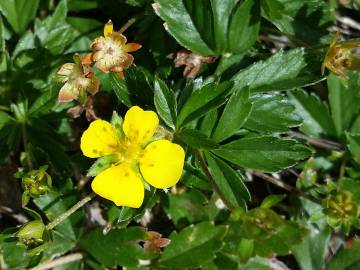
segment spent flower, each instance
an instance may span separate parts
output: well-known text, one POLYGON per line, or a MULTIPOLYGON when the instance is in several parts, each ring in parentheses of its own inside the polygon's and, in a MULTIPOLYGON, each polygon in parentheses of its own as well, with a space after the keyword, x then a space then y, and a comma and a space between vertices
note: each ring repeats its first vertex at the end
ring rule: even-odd
POLYGON ((92 60, 94 61, 97 68, 106 73, 113 72, 122 74, 123 70, 129 67, 133 63, 134 57, 128 52, 134 52, 141 48, 141 45, 136 43, 127 43, 126 37, 121 33, 114 31, 111 19, 104 27, 104 36, 99 37, 95 39, 91 45, 93 51, 92 56, 92 60))
POLYGON ((112 126, 109 122, 102 120, 97 120, 91 123, 89 127, 83 134, 81 138, 81 149, 84 155, 91 158, 96 158, 108 156, 114 157, 115 162, 108 168, 99 173, 94 179, 91 185, 94 192, 104 198, 111 200, 118 206, 126 206, 136 208, 141 207, 144 197, 144 180, 153 187, 162 189, 171 187, 177 183, 180 178, 182 173, 185 155, 183 148, 179 145, 165 139, 157 139, 153 137, 157 129, 159 121, 157 114, 152 111, 144 111, 140 107, 134 106, 127 111, 122 125, 118 125, 112 126))
POLYGON ((339 34, 336 34, 333 38, 330 45, 323 62, 321 69, 323 75, 325 71, 325 67, 335 74, 345 79, 348 79, 348 76, 346 74, 346 70, 360 70, 360 58, 356 51, 360 48, 360 40, 351 40, 339 42, 339 34))
POLYGON ((69 102, 81 98, 82 101, 86 100, 87 94, 95 95, 98 91, 100 82, 98 78, 93 74, 90 65, 83 65, 80 57, 77 53, 74 56, 74 63, 66 63, 61 66, 57 73, 57 79, 62 82, 65 83, 60 90, 58 97, 58 102, 69 102))

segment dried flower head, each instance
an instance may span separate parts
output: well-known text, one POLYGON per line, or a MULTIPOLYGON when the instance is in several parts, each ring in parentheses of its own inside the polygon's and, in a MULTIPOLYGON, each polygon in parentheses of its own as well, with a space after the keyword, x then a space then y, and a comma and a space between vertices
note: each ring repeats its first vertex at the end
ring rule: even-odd
POLYGON ((94 61, 97 68, 106 73, 111 72, 121 73, 125 69, 129 67, 133 63, 134 57, 128 52, 134 52, 141 48, 141 45, 136 43, 127 43, 126 37, 122 34, 113 30, 113 25, 110 20, 104 27, 104 36, 99 37, 95 39, 91 45, 93 50, 92 59, 94 61))
POLYGON ((61 66, 57 73, 57 79, 62 82, 65 83, 62 87, 59 92, 58 99, 59 102, 69 102, 73 100, 79 99, 80 95, 84 95, 86 100, 86 93, 91 93, 89 94, 94 95, 98 92, 99 86, 99 81, 97 77, 93 74, 89 65, 83 65, 80 57, 77 53, 74 56, 74 63, 66 63, 61 66))

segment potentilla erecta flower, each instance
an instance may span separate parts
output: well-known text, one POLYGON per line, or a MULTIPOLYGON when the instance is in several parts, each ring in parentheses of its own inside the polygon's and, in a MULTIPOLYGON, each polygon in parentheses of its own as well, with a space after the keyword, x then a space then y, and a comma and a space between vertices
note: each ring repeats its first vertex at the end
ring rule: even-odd
POLYGON ((141 45, 136 43, 127 43, 126 37, 122 34, 113 30, 113 25, 111 20, 104 26, 104 36, 96 38, 91 45, 93 50, 92 59, 94 61, 97 68, 106 73, 110 72, 121 73, 133 63, 134 57, 128 52, 134 52, 141 48, 141 45))
POLYGON ((182 175, 185 153, 181 146, 165 139, 156 139, 153 137, 157 129, 159 121, 157 114, 152 111, 145 111, 137 106, 133 106, 128 111, 121 126, 113 126, 109 122, 102 120, 97 120, 91 123, 89 127, 83 134, 81 138, 81 149, 84 155, 91 158, 98 158, 112 155, 115 161, 111 166, 98 174, 94 179, 91 185, 94 192, 102 197, 112 201, 118 206, 126 206, 135 208, 139 208, 142 204, 144 199, 144 181, 154 187, 159 189, 168 188, 176 184, 182 175), (119 133, 124 135, 119 138, 119 133))
POLYGON ((78 54, 74 54, 74 63, 66 63, 61 66, 57 73, 57 80, 65 83, 60 90, 58 97, 58 101, 63 103, 78 99, 81 96, 87 97, 86 92, 94 96, 98 91, 100 82, 98 78, 91 72, 91 67, 87 65, 83 65, 81 62, 81 58, 78 54))

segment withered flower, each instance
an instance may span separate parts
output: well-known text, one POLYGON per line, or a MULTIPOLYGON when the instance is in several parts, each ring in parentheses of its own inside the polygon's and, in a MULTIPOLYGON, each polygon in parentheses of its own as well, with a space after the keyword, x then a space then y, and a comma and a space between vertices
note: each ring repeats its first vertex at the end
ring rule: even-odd
POLYGON ((358 39, 339 42, 339 34, 337 33, 333 38, 322 65, 321 71, 323 75, 325 71, 325 67, 335 74, 345 79, 348 79, 348 76, 346 74, 346 70, 360 70, 360 58, 356 51, 360 49, 360 40, 358 39))
POLYGON ((84 101, 86 100, 86 93, 93 95, 97 93, 99 88, 99 80, 91 71, 91 67, 87 65, 83 65, 81 62, 81 58, 78 54, 74 54, 74 63, 66 63, 61 66, 57 73, 57 79, 61 82, 65 83, 62 87, 59 92, 58 99, 59 102, 64 103, 72 101, 83 97, 84 101))
POLYGON ((174 58, 175 67, 179 67, 185 64, 185 68, 182 75, 188 78, 194 79, 199 71, 202 63, 211 63, 215 61, 215 57, 209 56, 204 56, 185 50, 179 50, 181 51, 177 52, 175 56, 172 54, 168 57, 173 58, 174 58))
POLYGON ((104 36, 99 37, 95 39, 91 45, 93 50, 92 59, 94 61, 97 68, 106 73, 111 72, 119 73, 121 74, 123 70, 129 67, 133 63, 134 57, 128 52, 134 52, 141 48, 141 45, 136 43, 127 43, 126 37, 122 34, 113 30, 113 25, 111 20, 104 26, 104 36))

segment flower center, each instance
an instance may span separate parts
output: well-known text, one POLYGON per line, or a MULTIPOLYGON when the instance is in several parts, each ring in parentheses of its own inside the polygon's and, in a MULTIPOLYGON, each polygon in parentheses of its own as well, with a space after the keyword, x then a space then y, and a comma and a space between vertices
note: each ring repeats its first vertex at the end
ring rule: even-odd
POLYGON ((136 164, 143 154, 143 150, 140 144, 132 142, 126 139, 125 140, 120 146, 120 150, 121 149, 118 154, 119 155, 119 159, 121 163, 126 163, 132 166, 136 164))

